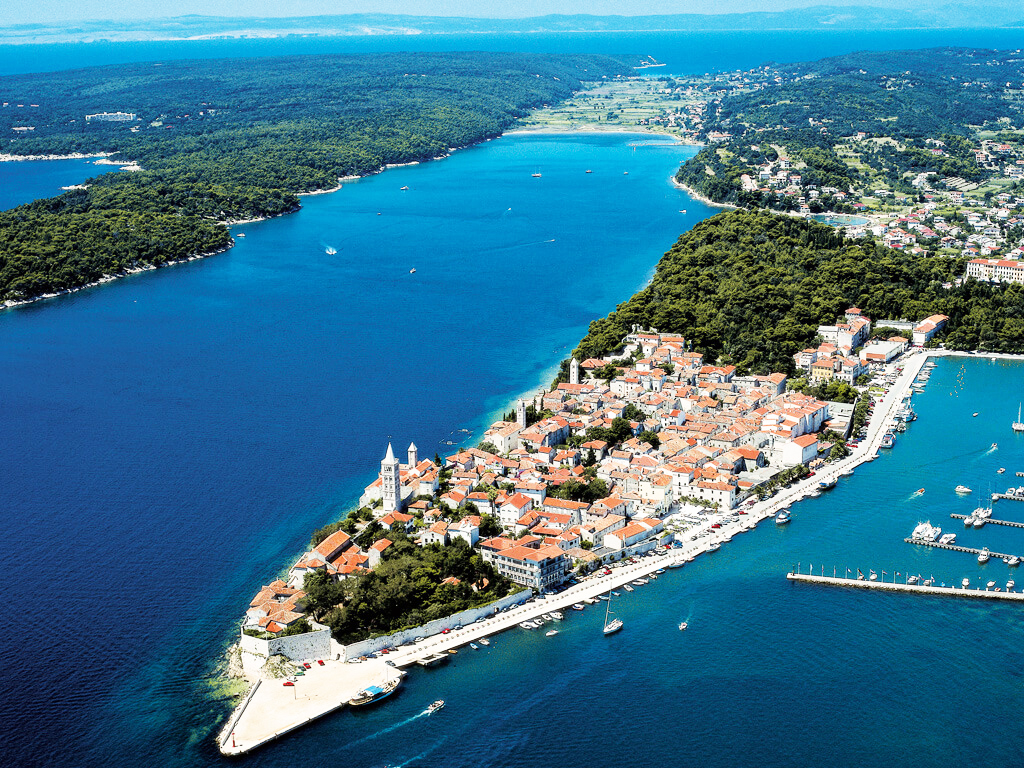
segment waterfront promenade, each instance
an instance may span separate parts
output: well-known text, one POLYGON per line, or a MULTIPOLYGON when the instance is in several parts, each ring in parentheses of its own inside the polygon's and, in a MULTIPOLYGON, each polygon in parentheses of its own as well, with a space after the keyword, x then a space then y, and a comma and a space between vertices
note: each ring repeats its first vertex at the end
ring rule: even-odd
MULTIPOLYGON (((738 519, 729 519, 731 511, 708 515, 705 522, 677 535, 683 546, 660 556, 639 557, 635 563, 622 562, 610 567, 611 574, 594 574, 558 594, 547 595, 446 634, 437 634, 387 655, 386 660, 403 669, 436 654, 442 654, 495 634, 518 627, 520 623, 556 610, 574 612, 571 606, 604 594, 665 567, 673 560, 685 561, 709 553, 711 547, 755 527, 758 523, 774 517, 779 510, 807 497, 823 481, 833 480, 877 454, 884 433, 893 425, 893 417, 928 357, 927 353, 915 353, 902 361, 904 371, 876 407, 866 438, 844 459, 829 465, 823 470, 784 489, 769 499, 747 507, 738 519)), ((282 680, 264 680, 238 707, 220 734, 219 745, 222 753, 230 755, 246 753, 313 720, 343 707, 358 691, 398 673, 381 658, 355 663, 327 659, 322 667, 315 662, 294 687, 285 687, 282 680)), ((685 575, 686 567, 668 569, 658 578, 679 579, 685 575)), ((602 603, 586 606, 585 610, 604 610, 602 603)), ((595 639, 601 629, 595 626, 595 639)))

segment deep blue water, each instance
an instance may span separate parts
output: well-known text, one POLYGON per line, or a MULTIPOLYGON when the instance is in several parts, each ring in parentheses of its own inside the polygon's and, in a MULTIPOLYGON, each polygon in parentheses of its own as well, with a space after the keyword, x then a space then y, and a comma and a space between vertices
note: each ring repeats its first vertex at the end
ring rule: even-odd
POLYGON ((862 50, 891 50, 954 46, 1012 49, 1024 46, 1024 29, 950 29, 942 30, 851 30, 634 33, 482 34, 312 38, 286 38, 266 40, 224 40, 123 43, 83 43, 56 45, 0 45, 0 75, 68 69, 94 65, 156 60, 334 53, 367 53, 397 51, 446 51, 469 50, 652 55, 667 67, 647 70, 649 74, 688 74, 756 67, 769 61, 784 62, 805 61, 862 50))
MULTIPOLYGON (((14 765, 221 765, 211 738, 228 706, 210 696, 206 680, 251 595, 302 550, 311 529, 340 515, 372 473, 390 435, 400 449, 414 439, 425 456, 479 428, 514 396, 547 380, 590 322, 636 291, 676 236, 710 213, 667 183, 688 148, 649 146, 650 136, 503 137, 436 163, 396 169, 305 201, 296 215, 235 229, 248 235, 227 253, 0 314, 0 500, 7 525, 0 560, 13 588, 0 700, 4 762, 14 765)), ((1011 720, 1024 672, 1024 626, 1016 609, 963 601, 869 594, 789 585, 783 575, 793 563, 921 573, 947 581, 1007 578, 1001 562, 980 567, 967 555, 915 548, 901 541, 923 518, 959 533, 961 542, 1024 553, 1024 531, 993 527, 967 532, 947 514, 975 506, 951 492, 960 481, 980 492, 1004 488, 1024 466, 1024 442, 1008 430, 1022 393, 1019 363, 945 361, 916 405, 920 417, 895 449, 822 498, 800 504, 789 527, 765 526, 620 602, 626 631, 603 639, 596 610, 572 616, 556 639, 518 631, 499 636, 489 651, 461 652, 445 670, 413 673, 401 693, 377 710, 328 718, 243 760, 252 765, 315 764, 585 766, 619 763, 739 765, 963 765, 967 753, 1003 765, 1024 755, 1024 740, 1011 720), (450 705, 433 717, 405 721, 438 696, 450 705)), ((810 58, 857 48, 962 44, 1012 45, 1014 32, 744 37, 664 38, 671 71, 729 69, 773 58, 810 58)), ((105 61, 155 58, 153 46, 0 49, 1 71, 78 66, 105 61)), ((167 46, 160 57, 293 52, 244 43, 167 46)), ((644 39, 596 35, 590 49, 635 50, 644 39)), ((999 502, 996 516, 1024 520, 1024 504, 999 502)), ((19 182, 16 201, 42 195, 19 182)), ((543 44, 577 45, 567 36, 543 44)))
POLYGON ((52 160, 28 162, 0 162, 0 211, 39 199, 62 195, 62 187, 81 183, 85 180, 111 171, 115 166, 96 166, 93 160, 52 160))

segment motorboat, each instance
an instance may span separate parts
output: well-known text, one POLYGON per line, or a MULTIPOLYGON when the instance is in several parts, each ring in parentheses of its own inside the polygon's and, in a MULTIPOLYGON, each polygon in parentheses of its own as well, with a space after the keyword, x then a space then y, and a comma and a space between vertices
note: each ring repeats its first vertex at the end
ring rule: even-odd
POLYGON ((490 643, 489 639, 485 638, 480 638, 479 643, 484 646, 488 646, 491 644, 490 643))
POLYGON ((338 254, 336 249, 332 247, 328 247, 324 252, 328 255, 334 255, 338 254))
POLYGON ((983 564, 988 562, 990 558, 990 552, 987 547, 982 549, 978 556, 978 563, 983 564))
POLYGON ((427 714, 432 714, 437 711, 441 709, 445 706, 444 700, 437 700, 430 705, 427 709, 427 714))
POLYGON ((789 513, 784 510, 779 512, 775 519, 775 523, 778 525, 784 525, 790 522, 791 517, 790 517, 789 513))
POLYGON ((1021 558, 1015 555, 1010 557, 1009 557, 1006 563, 1009 567, 1018 567, 1021 563, 1021 558))
POLYGON ((720 544, 716 542, 716 543, 711 544, 708 549, 709 552, 714 552, 720 549, 720 544))
POLYGON ((564 615, 559 611, 552 611, 551 616, 554 621, 563 621, 564 615))
POLYGON ((1006 591, 1010 591, 1014 588, 1015 584, 1014 580, 1011 579, 1006 582, 1006 591))
POLYGON ((535 628, 535 626, 532 622, 528 621, 523 622, 519 623, 519 627, 525 629, 531 630, 535 628))
POLYGON ((972 489, 962 484, 955 487, 955 493, 962 495, 969 495, 972 493, 972 489))
POLYGON ((1006 473, 1005 472, 1005 468, 1001 467, 997 469, 997 473, 1000 474, 1006 473))
POLYGON ((684 621, 679 624, 679 627, 678 627, 680 631, 684 631, 686 630, 688 626, 687 622, 684 621))
POLYGON ((550 613, 545 613, 541 615, 541 618, 545 621, 552 621, 552 617, 550 613))
POLYGON ((878 576, 877 574, 874 570, 870 570, 869 573, 869 580, 872 581, 876 581, 878 580, 878 576))
POLYGON ((916 526, 911 535, 911 539, 918 541, 927 541, 932 542, 937 540, 941 534, 941 528, 935 526, 931 526, 930 522, 922 522, 916 526))
POLYGON ((553 629, 548 631, 545 634, 546 637, 551 637, 555 636, 559 634, 559 630, 553 629))
POLYGON ((991 589, 996 586, 996 582, 994 581, 988 581, 986 585, 986 589, 991 589))
POLYGON ((966 578, 963 578, 961 584, 962 588, 967 589, 970 583, 970 582, 969 578, 964 577, 966 578))
POLYGON ((951 545, 955 544, 956 537, 956 533, 947 533, 941 535, 939 539, 939 543, 945 545, 951 545))
POLYGON ((919 581, 919 576, 915 575, 908 576, 907 583, 909 585, 916 585, 919 581))
POLYGON ((573 610, 579 611, 583 611, 586 607, 582 604, 580 603, 576 603, 572 605, 573 610))
POLYGON ((472 642, 468 645, 470 645, 470 648, 474 650, 478 650, 480 648, 479 647, 476 643, 472 643, 472 642))
POLYGON ((628 592, 632 592, 635 591, 633 587, 631 585, 627 584, 623 586, 624 590, 628 592))

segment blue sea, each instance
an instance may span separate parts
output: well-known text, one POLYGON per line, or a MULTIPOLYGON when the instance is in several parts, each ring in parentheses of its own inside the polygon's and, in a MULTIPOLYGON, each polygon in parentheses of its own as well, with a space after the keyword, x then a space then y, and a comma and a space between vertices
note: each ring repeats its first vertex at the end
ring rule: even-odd
MULTIPOLYGON (((342 515, 370 479, 389 439, 400 449, 414 440, 424 456, 472 441, 512 397, 545 384, 591 322, 639 289, 678 235, 712 212, 673 187, 668 178, 693 150, 642 135, 506 136, 432 163, 398 168, 311 198, 292 216, 234 228, 238 245, 227 253, 0 313, 0 499, 7 524, 0 560, 12 586, 6 657, 0 676, 3 756, 8 765, 222 765, 212 738, 232 704, 209 682, 251 596, 302 552, 312 529, 342 515)), ((964 544, 1024 554, 1024 531, 992 526, 969 532, 947 516, 978 505, 951 490, 961 482, 984 494, 1024 480, 1024 438, 1009 431, 1022 393, 1020 364, 967 358, 943 361, 915 405, 920 416, 894 449, 821 498, 799 504, 788 528, 766 525, 621 600, 626 629, 604 639, 597 610, 571 616, 556 639, 518 630, 498 636, 489 650, 460 652, 445 669, 413 672, 399 694, 375 710, 331 716, 242 760, 256 766, 298 761, 357 766, 588 766, 614 763, 740 765, 963 765, 966 754, 1004 765, 1024 755, 1024 739, 1011 721, 1024 670, 1024 624, 1017 608, 985 603, 832 590, 789 584, 784 573, 794 565, 929 574, 941 581, 1007 579, 1012 572, 998 561, 981 567, 968 555, 914 547, 902 541, 922 519, 956 532, 964 544), (434 717, 414 717, 436 697, 450 703, 434 717)), ((50 193, 13 181, 5 206, 50 193)), ((1024 520, 1024 504, 1003 501, 995 517, 1024 520)), ((18 164, 25 180, 53 165, 18 164)))

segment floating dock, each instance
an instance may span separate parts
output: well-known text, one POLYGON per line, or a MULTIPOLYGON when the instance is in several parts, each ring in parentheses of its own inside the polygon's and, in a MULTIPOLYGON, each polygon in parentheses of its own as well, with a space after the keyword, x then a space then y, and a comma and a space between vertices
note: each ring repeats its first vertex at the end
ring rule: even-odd
MULTIPOLYGON (((910 538, 905 538, 904 542, 913 544, 978 555, 982 553, 982 549, 963 547, 958 545, 942 544, 937 542, 910 538)), ((1015 556, 1004 553, 1000 553, 989 550, 989 554, 991 558, 1000 560, 1013 557, 1015 556)), ((1020 559, 1024 560, 1024 556, 1020 559)))
POLYGON ((820 576, 790 572, 786 575, 788 580, 798 582, 892 592, 989 599, 1016 602, 1024 602, 1024 593, 988 590, 980 588, 967 588, 952 586, 927 586, 865 580, 856 578, 820 576))
MULTIPOLYGON (((1000 525, 1020 528, 1024 528, 1024 523, 988 518, 984 521, 988 524, 1000 525)), ((951 518, 963 520, 968 516, 954 513, 950 514, 951 518)))
POLYGON ((1024 496, 1011 494, 999 493, 993 493, 991 497, 993 501, 1000 500, 1009 500, 1024 501, 1024 496))

